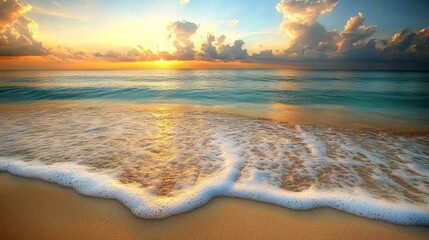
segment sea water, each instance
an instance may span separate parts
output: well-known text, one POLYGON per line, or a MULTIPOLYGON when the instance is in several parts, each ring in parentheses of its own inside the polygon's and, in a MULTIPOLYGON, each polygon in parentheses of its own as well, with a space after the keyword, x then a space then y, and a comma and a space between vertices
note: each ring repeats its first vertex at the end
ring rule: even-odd
POLYGON ((81 194, 119 200, 136 215, 145 218, 161 218, 188 211, 203 205, 218 195, 251 199, 296 209, 309 209, 317 207, 330 207, 357 215, 399 223, 429 225, 429 137, 427 124, 429 119, 429 72, 303 70, 129 70, 101 71, 0 71, 0 170, 21 176, 40 179, 73 188, 81 194))

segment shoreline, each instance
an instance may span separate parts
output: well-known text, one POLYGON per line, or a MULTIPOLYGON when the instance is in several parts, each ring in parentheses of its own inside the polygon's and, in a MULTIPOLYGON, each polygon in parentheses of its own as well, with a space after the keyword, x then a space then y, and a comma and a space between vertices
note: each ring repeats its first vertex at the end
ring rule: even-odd
POLYGON ((14 114, 18 116, 35 110, 44 111, 52 109, 83 109, 89 106, 93 107, 102 108, 108 111, 159 112, 183 113, 190 112, 209 112, 252 119, 271 121, 287 125, 309 125, 324 128, 335 128, 341 130, 357 132, 388 133, 393 135, 416 136, 425 136, 429 135, 429 127, 422 123, 422 119, 417 122, 404 119, 394 115, 371 112, 361 112, 337 106, 305 106, 281 104, 262 105, 238 105, 234 106, 218 105, 201 105, 190 102, 182 101, 177 101, 172 103, 163 101, 133 102, 119 102, 88 100, 51 100, 47 101, 39 101, 31 103, 26 102, 10 103, 0 103, 0 113, 14 114), (315 118, 314 115, 323 115, 323 118, 315 118))
POLYGON ((345 239, 425 239, 429 234, 429 227, 413 226, 406 226, 368 219, 328 208, 321 208, 303 211, 292 210, 274 205, 243 199, 222 197, 213 199, 206 205, 189 212, 158 220, 141 219, 133 215, 127 208, 117 201, 83 196, 71 189, 34 179, 28 179, 1 172, 0 177, 0 239, 28 238, 37 239, 67 238, 72 239, 90 238, 95 239, 139 239, 143 238, 154 239, 167 239, 171 238, 180 239, 235 239, 239 238, 248 239, 297 239, 345 239))

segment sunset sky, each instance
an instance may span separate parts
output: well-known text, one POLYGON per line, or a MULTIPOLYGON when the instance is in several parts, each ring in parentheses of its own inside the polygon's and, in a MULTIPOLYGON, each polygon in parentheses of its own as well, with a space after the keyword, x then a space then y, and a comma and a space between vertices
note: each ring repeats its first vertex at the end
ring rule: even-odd
POLYGON ((10 0, 0 0, 0 69, 33 69, 114 68, 251 67, 353 68, 405 68, 428 69, 429 55, 429 1, 425 0, 287 0, 161 0, 157 1, 149 0, 28 0, 24 1, 10 0))

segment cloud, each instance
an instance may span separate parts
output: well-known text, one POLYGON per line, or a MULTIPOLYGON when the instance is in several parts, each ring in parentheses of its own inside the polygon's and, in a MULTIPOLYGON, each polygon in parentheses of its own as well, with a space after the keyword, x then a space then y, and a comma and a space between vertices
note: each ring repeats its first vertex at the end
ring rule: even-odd
MULTIPOLYGON (((281 52, 283 59, 292 60, 330 60, 342 58, 361 59, 366 56, 374 58, 377 53, 375 50, 377 44, 374 39, 370 39, 376 31, 377 26, 368 26, 363 25, 365 18, 364 13, 358 13, 358 15, 350 18, 341 34, 336 31, 330 31, 318 22, 318 18, 322 15, 331 12, 338 3, 338 0, 281 0, 276 9, 284 15, 284 19, 280 26, 281 30, 285 31, 291 39, 288 48, 281 52)), ((272 59, 279 59, 279 57, 275 58, 272 59)))
POLYGON ((395 34, 392 38, 390 42, 383 42, 381 51, 384 56, 388 59, 392 61, 402 61, 419 60, 417 61, 429 60, 429 27, 422 29, 418 33, 413 33, 407 30, 405 30, 395 34))
POLYGON ((167 27, 169 34, 168 38, 171 39, 176 50, 173 54, 176 60, 191 60, 195 58, 194 43, 189 38, 194 35, 198 29, 198 25, 194 23, 182 20, 184 21, 178 21, 170 23, 167 27))
POLYGON ((44 8, 40 8, 35 6, 32 7, 32 12, 38 14, 44 15, 57 17, 62 18, 70 19, 74 20, 85 21, 87 20, 87 18, 79 16, 70 15, 64 12, 62 9, 58 10, 59 9, 52 10, 44 8))
POLYGON ((429 27, 422 29, 416 33, 404 30, 393 35, 390 40, 385 40, 375 39, 373 36, 377 29, 377 26, 365 26, 364 23, 365 17, 363 13, 358 13, 358 15, 350 18, 343 30, 339 35, 337 44, 338 48, 336 54, 338 59, 351 61, 355 60, 364 61, 391 62, 420 62, 429 59, 429 27))
POLYGON ((16 0, 0 0, 0 56, 14 56, 45 55, 49 54, 49 50, 44 47, 41 42, 37 41, 33 37, 37 30, 37 24, 32 20, 22 15, 31 9, 30 5, 22 3, 16 0))
POLYGON ((247 59, 248 55, 247 50, 243 49, 244 41, 240 39, 239 40, 235 40, 233 45, 232 46, 228 44, 227 45, 223 45, 223 44, 219 46, 218 58, 225 61, 232 60, 242 60, 247 59))
POLYGON ((199 54, 200 58, 206 60, 210 60, 218 58, 218 55, 216 47, 214 46, 215 40, 215 36, 211 34, 208 34, 205 42, 203 42, 201 47, 201 51, 199 54))
MULTIPOLYGON (((364 13, 359 12, 357 16, 351 17, 345 26, 344 31, 340 33, 339 37, 338 46, 338 51, 343 55, 350 51, 357 48, 361 48, 366 45, 367 40, 373 36, 378 26, 370 26, 366 27, 363 23, 365 19, 364 13)), ((373 40, 372 40, 370 44, 373 44, 373 40)))
POLYGON ((252 60, 259 62, 275 62, 280 60, 282 54, 278 53, 276 55, 272 49, 267 49, 269 50, 265 50, 258 52, 260 53, 254 53, 251 57, 252 60))
POLYGON ((412 62, 429 60, 429 28, 425 28, 416 33, 404 30, 394 35, 391 40, 381 40, 373 37, 377 29, 377 25, 364 26, 365 16, 361 11, 355 16, 351 17, 345 25, 341 32, 327 30, 325 26, 321 25, 318 21, 319 17, 324 14, 332 11, 337 4, 339 0, 281 0, 278 4, 276 10, 283 14, 283 20, 280 25, 280 29, 288 34, 290 41, 288 45, 284 49, 276 50, 264 50, 249 57, 249 61, 286 63, 289 62, 315 62, 319 61, 330 62, 389 62, 408 61, 412 62))
POLYGON ((278 4, 276 8, 281 14, 282 12, 284 18, 280 28, 288 34, 291 40, 288 48, 285 52, 287 58, 295 58, 299 59, 308 58, 325 58, 332 54, 332 51, 336 48, 335 39, 336 32, 332 31, 332 32, 329 31, 317 21, 320 16, 331 11, 335 7, 339 0, 281 0, 278 4))
POLYGON ((103 53, 101 52, 97 52, 93 53, 93 57, 98 58, 109 61, 155 61, 160 59, 169 60, 196 60, 196 52, 194 49, 194 43, 190 39, 196 32, 198 28, 197 24, 187 21, 182 21, 177 21, 169 23, 167 26, 168 35, 167 38, 171 40, 175 49, 173 53, 163 51, 159 52, 154 52, 141 46, 133 48, 129 48, 124 51, 110 50, 103 53))
POLYGON ((112 50, 110 50, 104 53, 98 52, 93 53, 93 56, 97 58, 101 58, 104 60, 116 62, 129 61, 138 61, 133 57, 135 56, 129 56, 128 54, 124 54, 118 51, 112 50))
POLYGON ((337 4, 339 0, 282 0, 277 4, 276 9, 284 15, 284 19, 283 24, 287 24, 287 22, 295 22, 305 24, 311 24, 317 21, 320 15, 330 12, 337 4))
POLYGON ((92 54, 93 57, 108 61, 117 62, 129 62, 142 61, 142 62, 159 60, 161 58, 172 58, 169 54, 165 52, 156 53, 148 49, 146 49, 142 46, 139 46, 135 48, 128 48, 123 51, 111 50, 104 52, 106 53, 96 52, 92 54))
MULTIPOLYGON (((66 48, 62 51, 62 55, 55 53, 61 59, 99 59, 116 62, 129 61, 156 61, 162 58, 166 60, 185 60, 258 62, 263 63, 294 63, 305 64, 324 63, 328 64, 359 63, 369 64, 375 62, 382 63, 415 62, 423 63, 429 59, 429 28, 425 28, 415 33, 405 30, 394 35, 390 40, 376 39, 374 36, 377 29, 376 25, 365 25, 365 15, 359 12, 356 16, 351 17, 340 31, 329 30, 318 21, 320 16, 332 11, 339 0, 281 0, 277 6, 277 10, 283 14, 283 20, 280 25, 280 29, 287 33, 290 38, 290 42, 284 44, 284 49, 268 49, 249 55, 244 41, 240 39, 227 43, 227 37, 223 35, 207 34, 201 46, 195 46, 193 39, 199 29, 199 25, 185 20, 172 22, 167 25, 168 38, 174 47, 174 51, 170 52, 151 51, 142 46, 127 48, 120 50, 111 50, 103 52, 95 52, 91 54, 66 48)), ((234 19, 230 22, 231 26, 237 24, 238 20, 234 19)), ((16 18, 16 22, 20 21, 16 18)))
POLYGON ((229 22, 228 27, 230 27, 230 28, 236 25, 239 21, 237 19, 233 19, 229 22))
POLYGON ((185 5, 189 3, 191 1, 189 0, 180 0, 180 4, 183 5, 185 5))
POLYGON ((216 60, 228 61, 243 60, 247 59, 249 55, 248 56, 247 50, 243 48, 244 41, 240 39, 239 40, 235 40, 233 45, 225 44, 226 36, 222 35, 216 39, 214 35, 208 34, 205 42, 202 44, 200 53, 198 55, 201 60, 205 60, 209 61, 216 60))
POLYGON ((346 24, 342 32, 338 33, 335 33, 334 39, 335 43, 335 46, 332 46, 331 53, 331 59, 352 60, 354 61, 359 60, 374 60, 381 59, 378 48, 378 40, 372 38, 378 26, 367 26, 363 25, 365 18, 364 14, 359 12, 357 16, 351 17, 346 24))
POLYGON ((318 23, 314 23, 309 25, 306 25, 298 23, 292 23, 288 25, 288 30, 293 33, 293 38, 287 50, 287 52, 290 57, 302 59, 303 58, 326 58, 332 55, 332 52, 335 51, 336 45, 335 40, 336 36, 336 32, 331 32, 327 31, 325 27, 318 23))
MULTIPOLYGON (((339 0, 281 0, 276 8, 283 16, 283 20, 280 25, 280 29, 288 34, 290 40, 283 49, 268 49, 249 55, 243 40, 239 39, 226 44, 227 37, 223 35, 217 36, 209 32, 200 47, 196 50, 195 43, 191 40, 199 28, 197 24, 187 21, 178 21, 172 22, 167 26, 168 36, 175 48, 174 52, 153 52, 142 47, 131 48, 121 51, 108 51, 104 53, 94 53, 91 57, 100 58, 110 61, 153 61, 162 58, 166 60, 188 60, 221 61, 227 62, 232 61, 270 63, 278 63, 285 64, 289 63, 306 64, 335 64, 340 65, 349 63, 353 64, 364 63, 362 64, 380 63, 395 64, 399 62, 414 62, 428 68, 427 63, 429 59, 429 27, 415 33, 405 30, 397 33, 390 40, 376 39, 374 35, 378 27, 374 25, 365 25, 365 15, 360 12, 350 18, 341 31, 329 30, 318 21, 320 16, 333 11, 339 0)), ((239 22, 238 20, 234 19, 229 23, 230 28, 239 22)), ((70 56, 78 57, 81 55, 68 52, 70 56)))
POLYGON ((0 29, 3 29, 12 22, 13 22, 21 15, 27 11, 31 9, 31 6, 27 4, 21 3, 17 1, 13 0, 1 0, 0 3, 0 29))
POLYGON ((51 51, 54 56, 59 58, 63 60, 67 60, 71 59, 76 60, 85 60, 89 58, 89 55, 85 52, 80 50, 76 50, 72 48, 66 47, 64 49, 60 46, 58 46, 57 49, 51 51))
MULTIPOLYGON (((225 44, 226 36, 224 35, 217 37, 211 33, 207 34, 206 40, 201 45, 201 49, 198 51, 194 49, 194 44, 190 39, 196 32, 198 28, 198 25, 194 23, 186 21, 177 21, 169 24, 167 27, 169 33, 168 37, 172 42, 175 48, 175 51, 171 53, 163 51, 156 52, 146 49, 142 46, 139 46, 135 48, 129 48, 120 51, 116 50, 109 50, 105 52, 95 52, 91 55, 96 59, 100 59, 114 62, 131 61, 156 61, 160 59, 169 60, 193 60, 216 61, 226 61, 248 60, 249 56, 247 51, 244 47, 244 41, 240 39, 239 40, 235 40, 233 44, 225 44)), ((74 49, 73 51, 67 51, 61 55, 70 58, 76 55, 74 49)))
POLYGON ((51 1, 51 3, 57 7, 59 8, 63 8, 63 7, 59 2, 52 0, 51 1))

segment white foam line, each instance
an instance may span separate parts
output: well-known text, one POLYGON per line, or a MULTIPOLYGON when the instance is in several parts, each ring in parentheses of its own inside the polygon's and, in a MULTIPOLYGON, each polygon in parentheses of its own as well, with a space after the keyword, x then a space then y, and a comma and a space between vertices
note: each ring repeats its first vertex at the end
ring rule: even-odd
POLYGON ((19 176, 39 179, 75 189, 79 193, 89 196, 112 199, 116 199, 122 203, 136 215, 143 218, 162 218, 185 212, 204 205, 216 196, 226 196, 250 199, 262 202, 269 203, 289 208, 302 210, 320 207, 330 207, 364 217, 383 220, 395 223, 409 225, 424 225, 429 226, 429 207, 402 203, 397 204, 381 200, 372 199, 364 195, 339 192, 327 192, 311 189, 298 193, 274 188, 265 184, 257 184, 247 185, 235 182, 240 172, 243 162, 239 157, 237 151, 227 139, 217 136, 217 140, 221 147, 225 165, 216 177, 188 189, 173 198, 156 198, 138 188, 118 183, 113 177, 88 171, 85 167, 71 163, 59 163, 47 166, 37 162, 25 162, 15 159, 0 158, 0 170, 19 176))
POLYGON ((143 191, 119 183, 113 178, 107 175, 89 172, 86 167, 70 163, 59 163, 51 165, 44 165, 38 161, 29 162, 25 162, 14 159, 10 159, 0 158, 0 171, 8 172, 14 175, 30 178, 34 178, 58 184, 65 187, 70 187, 74 189, 79 193, 83 195, 119 200, 136 215, 143 218, 164 218, 173 215, 189 211, 197 207, 203 206, 216 196, 220 196, 230 191, 241 169, 241 162, 235 153, 230 150, 232 145, 228 140, 217 135, 217 140, 220 145, 223 152, 222 155, 225 159, 223 169, 216 178, 206 181, 202 184, 191 187, 173 198, 165 197, 154 197, 143 191))
POLYGON ((0 158, 0 172, 3 171, 18 176, 37 179, 58 184, 64 187, 71 187, 79 193, 83 195, 111 199, 116 199, 122 202, 125 206, 133 211, 135 209, 149 204, 137 193, 133 193, 123 185, 115 184, 115 180, 109 176, 90 172, 86 168, 82 166, 71 163, 58 163, 51 165, 45 165, 35 162, 25 162, 13 159, 8 159, 0 158), (128 201, 131 199, 139 199, 139 201, 128 201))
POLYGON ((232 192, 228 196, 244 198, 272 204, 297 210, 306 210, 321 207, 329 207, 359 216, 377 220, 382 220, 394 223, 406 225, 420 225, 429 226, 429 208, 426 206, 422 207, 404 203, 396 204, 382 200, 378 200, 364 196, 354 195, 338 192, 329 192, 309 190, 297 193, 284 191, 280 189, 276 189, 266 185, 260 186, 250 186, 237 184, 232 192))

